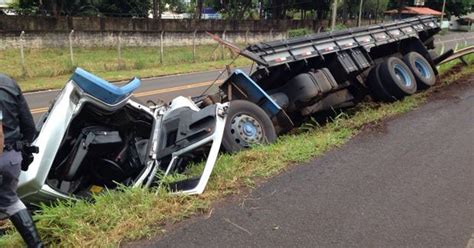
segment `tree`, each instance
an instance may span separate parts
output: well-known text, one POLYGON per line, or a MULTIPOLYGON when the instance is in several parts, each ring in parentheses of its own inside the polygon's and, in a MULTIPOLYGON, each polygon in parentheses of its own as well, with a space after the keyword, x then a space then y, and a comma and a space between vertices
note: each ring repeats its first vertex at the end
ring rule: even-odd
POLYGON ((214 1, 210 3, 210 6, 219 11, 227 15, 230 20, 239 20, 244 19, 246 13, 250 10, 253 5, 253 1, 251 0, 222 0, 218 1, 214 1))
POLYGON ((344 24, 346 23, 348 19, 353 19, 358 11, 359 8, 358 7, 360 0, 344 0, 343 2, 338 4, 341 11, 344 24))
POLYGON ((204 2, 204 0, 196 0, 197 2, 196 7, 196 11, 195 18, 200 19, 201 19, 202 15, 203 6, 204 2))
MULTIPOLYGON (((448 17, 452 15, 456 16, 460 16, 469 13, 472 9, 472 0, 446 0, 446 7, 445 12, 448 17)), ((389 0, 389 8, 401 8, 404 6, 409 6, 413 4, 413 0, 389 0)), ((441 11, 442 9, 443 0, 425 0, 425 6, 436 10, 441 11)))
POLYGON ((407 6, 413 3, 413 0, 390 0, 388 6, 391 9, 400 8, 404 8, 402 7, 407 6))
POLYGON ((383 15, 383 12, 388 9, 387 8, 389 3, 389 0, 364 0, 364 11, 365 13, 369 13, 373 16, 376 21, 380 15, 383 15))
POLYGON ((321 0, 317 1, 299 0, 291 0, 293 1, 288 1, 287 6, 292 9, 294 10, 301 11, 301 15, 302 19, 306 19, 306 11, 310 11, 314 13, 314 18, 318 20, 322 20, 327 18, 333 2, 333 0, 321 0))
POLYGON ((22 15, 33 15, 38 13, 39 11, 39 2, 34 0, 20 0, 16 2, 11 3, 9 7, 13 9, 17 14, 22 15))
POLYGON ((153 0, 152 7, 153 20, 154 18, 155 20, 158 16, 158 1, 160 0, 153 0))
POLYGON ((24 9, 33 8, 37 9, 36 14, 40 14, 56 16, 63 15, 98 15, 100 12, 109 16, 129 16, 144 17, 148 15, 148 11, 150 8, 148 1, 138 0, 116 0, 118 1, 110 0, 20 0, 18 6, 24 9))
POLYGON ((91 0, 26 0, 20 0, 12 6, 18 14, 23 15, 52 15, 50 16, 68 15, 72 16, 79 15, 98 15, 98 9, 94 6, 94 2, 91 0))
POLYGON ((331 8, 332 0, 321 0, 319 1, 315 1, 316 19, 321 20, 326 19, 331 8))
POLYGON ((101 13, 107 16, 116 16, 137 17, 147 17, 151 6, 149 1, 137 0, 100 0, 98 6, 98 8, 101 13))
POLYGON ((185 3, 181 0, 162 0, 163 3, 161 4, 164 6, 169 6, 168 9, 175 12, 179 13, 183 13, 186 12, 186 7, 185 3))
MULTIPOLYGON (((307 12, 310 11, 315 13, 318 11, 318 7, 321 6, 321 2, 320 3, 317 3, 317 1, 297 0, 294 0, 293 3, 290 3, 292 9, 297 10, 301 12, 301 19, 307 19, 307 12)), ((325 2, 323 1, 322 1, 323 4, 325 2)))
MULTIPOLYGON (((466 14, 470 12, 472 7, 472 0, 447 0, 446 3, 446 7, 445 12, 448 17, 453 15, 458 17, 466 14)), ((426 6, 440 11, 442 10, 443 0, 430 0, 425 2, 426 6)))

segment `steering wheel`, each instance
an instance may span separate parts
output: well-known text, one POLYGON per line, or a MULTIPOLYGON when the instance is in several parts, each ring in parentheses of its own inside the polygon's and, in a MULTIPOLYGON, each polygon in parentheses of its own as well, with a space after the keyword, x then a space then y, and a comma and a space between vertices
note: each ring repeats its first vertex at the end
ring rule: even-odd
POLYGON ((99 162, 95 164, 93 172, 95 178, 101 182, 107 185, 114 184, 114 180, 119 182, 125 178, 126 177, 125 173, 119 164, 112 160, 103 158, 99 160, 99 162))

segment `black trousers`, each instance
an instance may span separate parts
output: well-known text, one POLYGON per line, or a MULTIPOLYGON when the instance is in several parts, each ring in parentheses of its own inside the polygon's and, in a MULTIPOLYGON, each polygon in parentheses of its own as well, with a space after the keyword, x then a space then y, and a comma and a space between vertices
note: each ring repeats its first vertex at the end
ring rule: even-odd
POLYGON ((0 156, 0 220, 6 219, 13 215, 19 211, 26 208, 19 198, 16 192, 18 185, 18 179, 20 175, 21 171, 21 164, 22 158, 21 153, 13 150, 9 151, 4 151, 0 156))

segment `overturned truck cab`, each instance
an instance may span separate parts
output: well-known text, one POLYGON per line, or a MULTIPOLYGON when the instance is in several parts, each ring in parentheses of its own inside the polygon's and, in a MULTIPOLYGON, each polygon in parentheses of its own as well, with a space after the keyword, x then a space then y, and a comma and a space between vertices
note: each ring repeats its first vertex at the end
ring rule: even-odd
POLYGON ((199 177, 176 182, 169 187, 177 193, 199 194, 204 191, 216 161, 221 144, 228 108, 227 104, 214 104, 201 108, 188 98, 182 97, 175 98, 169 105, 164 104, 149 106, 139 103, 131 94, 140 86, 140 80, 135 78, 121 88, 79 68, 74 73, 70 80, 57 96, 46 114, 42 117, 37 126, 38 134, 33 144, 40 148, 28 170, 21 173, 18 191, 20 197, 27 203, 47 202, 57 199, 88 199, 94 193, 98 193, 106 189, 113 189, 121 185, 133 187, 147 187, 160 185, 163 178, 174 171, 186 171, 188 165, 197 163, 206 158, 202 173, 199 177))

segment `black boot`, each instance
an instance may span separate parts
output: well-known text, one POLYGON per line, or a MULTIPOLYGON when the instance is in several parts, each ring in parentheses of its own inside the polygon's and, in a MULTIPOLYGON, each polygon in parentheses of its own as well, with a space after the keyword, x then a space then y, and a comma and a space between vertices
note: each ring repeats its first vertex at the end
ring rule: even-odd
POLYGON ((18 212, 10 217, 10 219, 25 242, 29 248, 37 248, 44 247, 39 236, 34 223, 31 216, 27 210, 23 209, 18 212))

